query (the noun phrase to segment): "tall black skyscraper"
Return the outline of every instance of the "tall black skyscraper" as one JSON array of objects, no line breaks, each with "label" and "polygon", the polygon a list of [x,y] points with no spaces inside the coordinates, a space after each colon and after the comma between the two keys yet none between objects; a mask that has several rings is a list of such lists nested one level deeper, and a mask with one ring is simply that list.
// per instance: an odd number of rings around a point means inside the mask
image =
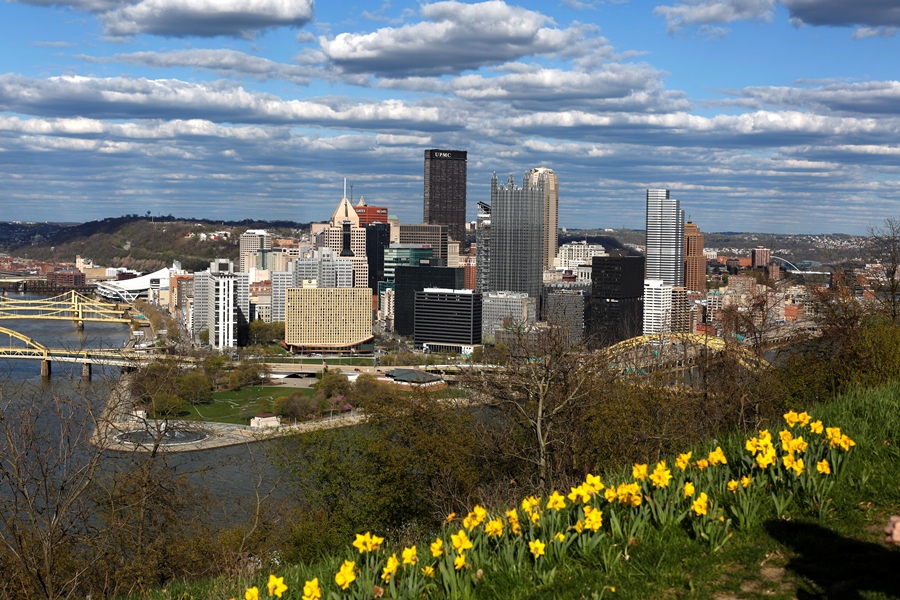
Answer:
[{"label": "tall black skyscraper", "polygon": [[447,224],[449,236],[456,241],[463,241],[465,236],[467,155],[466,151],[431,149],[424,152],[424,222],[430,224]]},{"label": "tall black skyscraper", "polygon": [[604,347],[625,339],[641,335],[643,323],[643,284],[645,265],[645,257],[612,253],[608,256],[592,258],[592,290],[589,311],[589,330],[591,344],[596,347]]}]

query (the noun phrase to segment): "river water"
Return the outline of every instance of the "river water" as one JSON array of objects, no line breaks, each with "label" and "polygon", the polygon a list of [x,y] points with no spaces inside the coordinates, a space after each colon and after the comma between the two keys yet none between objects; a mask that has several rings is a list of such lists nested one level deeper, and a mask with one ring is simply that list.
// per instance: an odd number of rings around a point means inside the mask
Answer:
[{"label": "river water", "polygon": [[[192,452],[170,453],[162,458],[174,474],[186,474],[192,483],[203,486],[216,498],[229,498],[230,509],[228,519],[241,519],[241,515],[233,510],[238,506],[251,504],[256,498],[257,486],[264,496],[274,485],[279,475],[266,456],[267,442]],[[118,367],[94,367],[92,380],[89,384],[81,379],[81,364],[53,362],[50,380],[41,378],[41,360],[0,359],[0,399],[21,398],[52,394],[64,397],[84,394],[104,398],[121,373]],[[16,331],[49,348],[122,348],[130,336],[129,327],[123,324],[85,323],[83,331],[79,331],[74,323],[66,321],[46,321],[35,319],[0,320],[0,327]],[[133,459],[128,453],[108,452],[107,457],[111,467],[120,461]],[[32,299],[36,296],[8,293],[9,299]],[[10,338],[5,334],[0,334],[0,346],[9,346]],[[283,486],[273,495],[283,498],[287,491]],[[14,339],[11,344],[18,346],[23,343]]]}]

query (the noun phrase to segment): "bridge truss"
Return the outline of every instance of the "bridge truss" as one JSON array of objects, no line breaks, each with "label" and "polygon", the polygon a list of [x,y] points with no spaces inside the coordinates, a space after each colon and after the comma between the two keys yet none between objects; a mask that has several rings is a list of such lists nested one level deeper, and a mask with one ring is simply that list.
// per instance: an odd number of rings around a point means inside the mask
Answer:
[{"label": "bridge truss", "polygon": [[668,333],[645,335],[631,338],[618,343],[606,349],[610,362],[626,373],[638,373],[656,370],[672,370],[690,368],[697,364],[698,360],[707,355],[710,351],[716,354],[729,350],[735,353],[741,365],[749,369],[770,368],[769,362],[759,358],[745,347],[727,342],[721,338],[703,335],[682,333]]},{"label": "bridge truss", "polygon": [[54,297],[28,300],[14,299],[6,297],[0,297],[0,320],[17,319],[63,320],[72,321],[81,326],[86,322],[130,323],[130,319],[125,315],[129,307],[107,302],[96,301],[81,293],[73,290]]}]

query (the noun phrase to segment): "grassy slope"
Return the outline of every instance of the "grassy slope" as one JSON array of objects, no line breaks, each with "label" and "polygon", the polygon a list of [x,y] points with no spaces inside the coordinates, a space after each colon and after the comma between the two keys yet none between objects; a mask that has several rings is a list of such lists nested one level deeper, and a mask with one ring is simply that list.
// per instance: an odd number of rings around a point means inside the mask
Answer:
[{"label": "grassy slope", "polygon": [[[663,533],[655,531],[629,548],[629,558],[612,572],[572,559],[562,565],[552,585],[541,585],[528,567],[516,573],[488,571],[475,591],[478,598],[623,598],[712,598],[716,600],[763,598],[900,598],[900,550],[882,544],[882,529],[889,515],[900,513],[900,448],[896,445],[900,434],[900,383],[868,391],[848,395],[811,412],[827,424],[837,425],[858,442],[841,481],[833,490],[834,508],[824,521],[795,511],[788,520],[769,519],[747,531],[738,531],[719,553],[710,554],[707,546],[694,542],[683,529],[673,528]],[[246,585],[265,585],[264,578],[252,581],[229,580],[169,586],[167,592],[151,594],[152,598],[192,597],[201,598],[242,597]],[[293,565],[278,570],[292,588],[290,597],[299,598],[304,580],[317,576],[329,583],[343,557],[329,557],[314,565]],[[728,455],[744,444],[741,437],[721,441]],[[614,586],[617,593],[603,592],[604,586]],[[780,429],[781,423],[770,425],[773,431]]]}]

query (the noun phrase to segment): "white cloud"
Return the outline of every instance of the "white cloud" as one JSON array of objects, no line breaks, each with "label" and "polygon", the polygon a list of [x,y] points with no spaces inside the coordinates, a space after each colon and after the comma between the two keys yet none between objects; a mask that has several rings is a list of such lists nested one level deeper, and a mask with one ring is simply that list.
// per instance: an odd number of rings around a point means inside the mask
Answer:
[{"label": "white cloud", "polygon": [[511,6],[500,0],[469,4],[451,0],[424,5],[421,10],[422,22],[397,28],[387,27],[368,34],[342,33],[331,39],[319,38],[323,52],[333,64],[350,73],[371,73],[382,76],[401,77],[416,75],[454,74],[527,56],[564,51],[584,38],[584,32],[579,26],[561,30],[545,26],[553,23],[549,17],[533,11]]},{"label": "white cloud", "polygon": [[770,22],[774,11],[774,0],[691,0],[670,6],[666,5],[655,7],[653,12],[666,18],[668,32],[676,32],[685,27],[696,25],[723,24],[740,20],[757,19]]}]

